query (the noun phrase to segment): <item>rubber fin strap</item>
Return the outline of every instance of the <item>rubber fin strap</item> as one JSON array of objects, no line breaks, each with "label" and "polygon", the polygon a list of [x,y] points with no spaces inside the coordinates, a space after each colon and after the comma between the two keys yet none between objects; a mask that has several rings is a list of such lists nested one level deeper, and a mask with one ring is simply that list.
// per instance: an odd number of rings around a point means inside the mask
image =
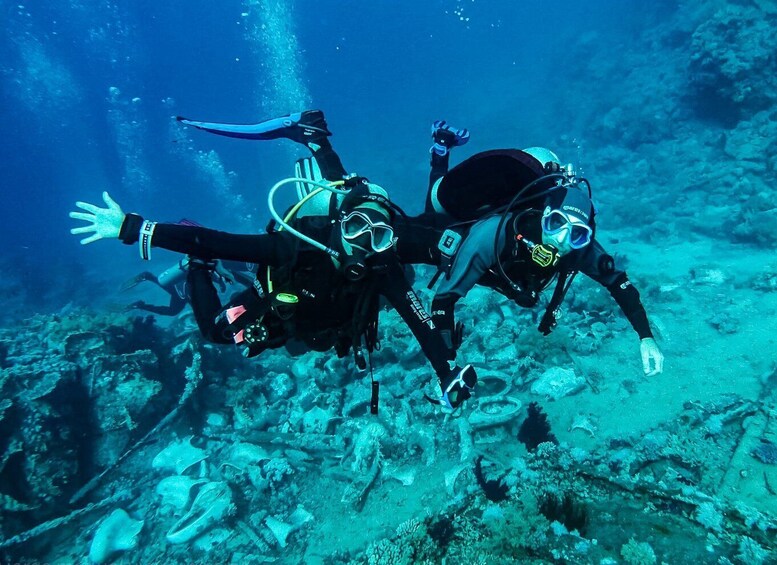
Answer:
[{"label": "rubber fin strap", "polygon": [[280,131],[297,123],[301,118],[301,113],[296,113],[281,118],[277,118],[254,124],[234,124],[205,122],[192,120],[179,116],[176,117],[177,121],[190,126],[215,134],[229,137],[245,139],[264,140],[276,139],[281,136]]},{"label": "rubber fin strap", "polygon": [[[295,177],[321,182],[325,182],[318,163],[314,157],[305,157],[297,160],[295,164]],[[296,187],[298,198],[300,201],[318,187],[314,185],[301,182],[296,182]]]}]

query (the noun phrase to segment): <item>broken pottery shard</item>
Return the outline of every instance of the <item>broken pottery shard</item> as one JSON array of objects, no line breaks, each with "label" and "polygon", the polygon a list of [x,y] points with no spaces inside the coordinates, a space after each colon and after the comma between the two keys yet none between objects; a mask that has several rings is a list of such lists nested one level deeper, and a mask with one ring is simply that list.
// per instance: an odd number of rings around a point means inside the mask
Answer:
[{"label": "broken pottery shard", "polygon": [[240,442],[233,445],[229,453],[228,462],[239,469],[244,469],[251,465],[256,465],[263,461],[271,459],[271,457],[265,448],[248,442]]},{"label": "broken pottery shard", "polygon": [[522,404],[520,400],[509,396],[503,397],[494,396],[483,398],[479,401],[476,408],[470,414],[468,420],[473,430],[475,430],[504,424],[514,419],[520,411]]},{"label": "broken pottery shard", "polygon": [[132,519],[123,509],[116,509],[99,525],[92,541],[89,552],[89,558],[92,563],[104,563],[112,559],[121,553],[136,547],[138,543],[138,537],[145,521]]},{"label": "broken pottery shard", "polygon": [[269,515],[265,520],[265,524],[271,532],[281,548],[286,547],[287,543],[287,537],[294,529],[292,525],[281,521]]},{"label": "broken pottery shard", "polygon": [[175,509],[181,511],[185,509],[189,503],[192,497],[192,491],[194,487],[208,482],[207,479],[193,479],[187,476],[175,475],[163,479],[156,487],[156,492],[162,499],[162,505],[172,506]]},{"label": "broken pottery shard", "polygon": [[169,543],[174,544],[189,542],[222,521],[225,517],[234,512],[234,507],[232,503],[232,494],[227,482],[211,482],[201,486],[188,512],[171,527],[166,536]]},{"label": "broken pottery shard", "polygon": [[172,470],[181,475],[188,469],[197,463],[206,459],[207,455],[205,451],[195,447],[191,443],[192,435],[182,440],[173,442],[155,456],[152,462],[152,467],[156,469]]}]

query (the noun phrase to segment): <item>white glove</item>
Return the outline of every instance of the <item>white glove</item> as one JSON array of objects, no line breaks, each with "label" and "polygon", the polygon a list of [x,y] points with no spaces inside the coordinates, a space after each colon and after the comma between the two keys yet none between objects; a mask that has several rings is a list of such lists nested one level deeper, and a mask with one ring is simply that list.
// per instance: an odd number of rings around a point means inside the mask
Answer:
[{"label": "white glove", "polygon": [[[646,376],[653,376],[663,372],[663,367],[664,357],[659,349],[657,344],[653,338],[643,338],[640,343],[640,351],[642,359],[643,369]],[[653,361],[654,368],[651,370],[651,358]]]},{"label": "white glove", "polygon": [[118,238],[125,216],[121,208],[109,195],[107,191],[102,193],[103,200],[108,207],[104,208],[84,202],[76,202],[76,206],[88,213],[75,211],[68,213],[71,218],[87,222],[91,225],[74,228],[69,231],[73,234],[93,233],[79,242],[83,245],[105,238]]}]

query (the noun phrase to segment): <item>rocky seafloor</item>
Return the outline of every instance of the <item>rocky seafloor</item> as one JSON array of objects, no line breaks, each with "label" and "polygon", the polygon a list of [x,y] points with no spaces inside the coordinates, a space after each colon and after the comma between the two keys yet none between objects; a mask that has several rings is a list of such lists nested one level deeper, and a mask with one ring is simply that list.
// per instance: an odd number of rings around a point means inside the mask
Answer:
[{"label": "rocky seafloor", "polygon": [[[639,397],[662,383],[640,376],[636,339],[604,291],[581,284],[559,332],[546,340],[536,331],[531,312],[518,312],[497,295],[477,289],[462,314],[470,333],[461,355],[481,368],[477,395],[460,414],[444,416],[422,398],[431,373],[420,350],[393,312],[383,313],[382,347],[372,359],[381,389],[379,415],[369,414],[370,376],[356,371],[352,361],[312,352],[294,360],[281,350],[246,361],[234,349],[200,343],[187,313],[162,330],[152,319],[79,310],[32,318],[13,330],[1,331],[2,391],[2,539],[0,549],[5,561],[98,562],[368,563],[372,564],[557,562],[580,563],[767,563],[774,557],[777,415],[773,409],[777,371],[754,376],[759,394],[677,388],[679,409],[660,410]],[[653,416],[613,426],[606,415],[625,403]],[[709,272],[699,291],[717,291],[714,273]],[[727,332],[703,321],[714,332]]]}]

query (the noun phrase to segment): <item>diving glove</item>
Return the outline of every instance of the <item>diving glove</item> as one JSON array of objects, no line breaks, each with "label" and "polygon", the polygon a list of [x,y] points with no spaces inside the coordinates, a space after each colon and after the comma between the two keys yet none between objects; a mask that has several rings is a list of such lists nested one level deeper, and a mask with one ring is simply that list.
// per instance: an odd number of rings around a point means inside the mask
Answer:
[{"label": "diving glove", "polygon": [[[653,338],[643,338],[640,343],[640,349],[643,366],[643,370],[646,376],[654,376],[663,372],[664,358],[656,342]],[[653,363],[653,365],[651,369],[651,359]]]},{"label": "diving glove", "polygon": [[475,370],[471,365],[467,365],[463,368],[456,365],[440,383],[441,391],[441,395],[437,400],[426,396],[427,400],[450,410],[454,410],[460,406],[465,401],[471,397],[471,392],[474,388],[477,382],[477,375]]}]

